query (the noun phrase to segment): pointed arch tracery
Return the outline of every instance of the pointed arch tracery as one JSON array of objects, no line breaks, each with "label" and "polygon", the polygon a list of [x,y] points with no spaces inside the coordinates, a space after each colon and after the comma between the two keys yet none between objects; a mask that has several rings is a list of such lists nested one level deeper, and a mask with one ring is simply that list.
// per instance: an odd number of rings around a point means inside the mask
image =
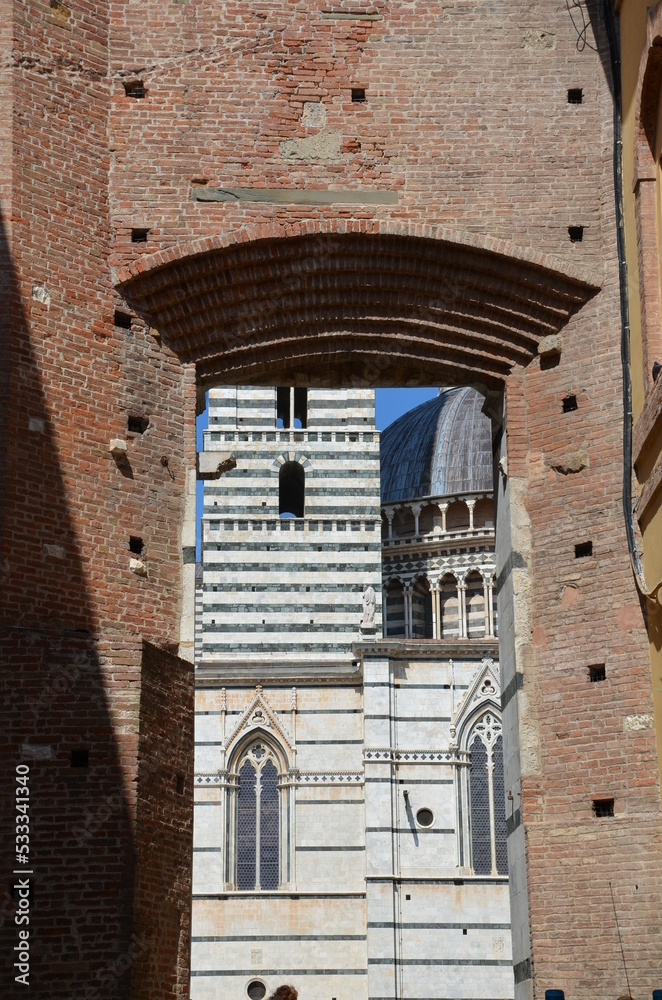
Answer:
[{"label": "pointed arch tracery", "polygon": [[288,832],[292,807],[289,784],[286,780],[289,760],[284,749],[272,735],[258,728],[247,734],[236,744],[229,759],[228,776],[228,800],[226,813],[228,820],[227,882],[239,891],[273,891],[291,879],[292,860],[288,851]]},{"label": "pointed arch tracery", "polygon": [[483,710],[471,725],[466,728],[464,739],[470,754],[470,765],[468,775],[469,832],[469,848],[472,867],[476,875],[508,875],[506,837],[505,800],[502,727],[500,715],[490,706]]}]

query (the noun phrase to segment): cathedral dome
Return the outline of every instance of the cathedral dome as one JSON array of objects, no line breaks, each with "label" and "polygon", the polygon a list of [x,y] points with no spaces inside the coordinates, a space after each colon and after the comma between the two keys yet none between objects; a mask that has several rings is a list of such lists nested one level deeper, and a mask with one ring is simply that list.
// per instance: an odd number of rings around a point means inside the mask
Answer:
[{"label": "cathedral dome", "polygon": [[442,389],[437,397],[414,408],[390,424],[381,434],[381,498],[383,503],[468,492],[493,491],[493,481],[491,421],[482,413],[483,397],[473,387]]}]

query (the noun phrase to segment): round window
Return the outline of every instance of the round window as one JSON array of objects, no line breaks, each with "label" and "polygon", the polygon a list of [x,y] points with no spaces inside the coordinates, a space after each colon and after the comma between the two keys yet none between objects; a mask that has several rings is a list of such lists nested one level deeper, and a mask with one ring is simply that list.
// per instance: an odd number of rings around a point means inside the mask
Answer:
[{"label": "round window", "polygon": [[422,827],[428,827],[432,826],[434,819],[432,811],[427,808],[422,808],[417,811],[416,818],[418,824]]},{"label": "round window", "polygon": [[266,993],[266,988],[263,982],[257,980],[253,980],[248,985],[247,990],[247,994],[250,1000],[263,1000]]}]

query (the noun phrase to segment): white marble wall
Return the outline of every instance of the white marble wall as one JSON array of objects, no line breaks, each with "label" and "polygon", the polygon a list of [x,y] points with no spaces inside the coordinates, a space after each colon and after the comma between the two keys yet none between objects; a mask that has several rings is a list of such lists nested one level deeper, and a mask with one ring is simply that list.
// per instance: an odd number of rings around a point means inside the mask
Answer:
[{"label": "white marble wall", "polygon": [[196,765],[194,840],[194,879],[191,999],[198,1000],[221,996],[243,998],[251,978],[262,978],[270,991],[284,981],[293,983],[305,998],[366,997],[367,968],[365,910],[365,861],[362,693],[356,685],[309,685],[296,687],[297,716],[293,724],[291,688],[264,685],[261,693],[290,737],[296,730],[296,750],[288,756],[299,773],[294,819],[290,834],[295,840],[293,879],[287,886],[273,892],[238,893],[232,886],[234,874],[225,868],[224,841],[225,792],[215,774],[228,764],[221,737],[231,738],[243,711],[255,696],[255,688],[198,689],[196,716],[196,752],[198,761],[205,763],[206,774]]},{"label": "white marble wall", "polygon": [[[373,1000],[397,996],[414,1000],[425,998],[512,998],[514,990],[511,954],[508,885],[506,877],[476,877],[468,864],[467,824],[461,822],[457,801],[465,765],[462,751],[452,751],[451,722],[467,712],[466,699],[475,699],[474,679],[484,668],[480,661],[471,657],[456,658],[451,669],[449,661],[410,657],[398,662],[383,655],[365,655],[364,663],[367,913],[369,996]],[[431,826],[422,829],[416,818],[420,808],[430,809],[435,817]]]},{"label": "white marble wall", "polygon": [[[457,799],[458,754],[449,754],[452,720],[461,716],[466,699],[474,695],[473,681],[485,666],[476,656],[455,657],[452,668],[446,658],[393,660],[386,654],[367,655],[363,644],[363,685],[302,683],[295,688],[297,709],[293,721],[291,688],[264,684],[261,694],[296,745],[290,761],[298,769],[292,836],[296,839],[293,880],[277,892],[236,893],[232,873],[224,868],[224,789],[214,782],[214,774],[228,765],[223,742],[230,738],[256,691],[253,687],[199,688],[197,698],[192,1000],[221,996],[242,999],[251,978],[261,978],[270,989],[284,981],[292,982],[305,997],[381,999],[397,995],[407,1000],[454,998],[458,1000],[509,1000],[513,995],[508,888],[505,877],[473,876],[465,857],[462,865],[458,847],[465,832],[459,826]],[[415,819],[421,806],[433,810],[433,827],[423,830]]]}]

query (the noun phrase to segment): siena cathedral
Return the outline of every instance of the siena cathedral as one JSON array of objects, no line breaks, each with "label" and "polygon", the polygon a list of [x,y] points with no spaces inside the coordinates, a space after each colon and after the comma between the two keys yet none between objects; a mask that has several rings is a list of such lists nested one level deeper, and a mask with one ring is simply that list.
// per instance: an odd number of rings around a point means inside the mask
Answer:
[{"label": "siena cathedral", "polygon": [[492,434],[481,396],[471,388],[444,390],[379,432],[375,428],[374,390],[228,387],[211,391],[204,452],[233,452],[237,467],[205,483],[201,562],[196,588],[196,679],[195,798],[191,1000],[260,1000],[284,981],[297,987],[301,1000],[378,1000],[389,997],[506,1000],[514,995],[506,850],[507,807],[504,792],[495,588]]}]

